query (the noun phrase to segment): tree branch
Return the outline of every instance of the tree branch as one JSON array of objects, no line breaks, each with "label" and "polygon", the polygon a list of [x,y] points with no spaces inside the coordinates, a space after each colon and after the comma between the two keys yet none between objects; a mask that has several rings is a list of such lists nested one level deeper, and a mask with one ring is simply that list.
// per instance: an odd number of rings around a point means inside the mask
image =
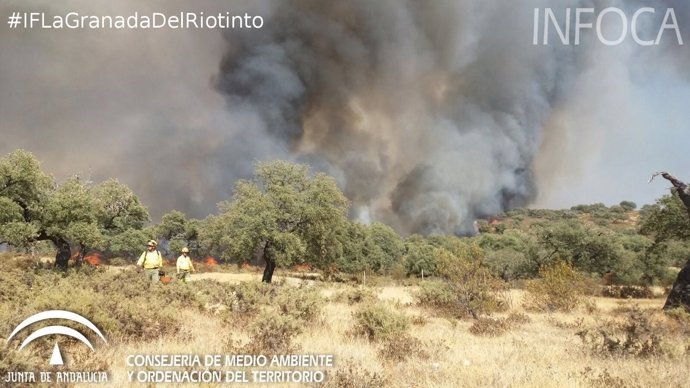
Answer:
[{"label": "tree branch", "polygon": [[674,187],[675,191],[679,196],[681,200],[686,208],[690,218],[690,186],[683,182],[678,179],[667,172],[659,172],[654,174],[650,180],[651,181],[655,176],[660,175],[664,178],[671,182]]}]

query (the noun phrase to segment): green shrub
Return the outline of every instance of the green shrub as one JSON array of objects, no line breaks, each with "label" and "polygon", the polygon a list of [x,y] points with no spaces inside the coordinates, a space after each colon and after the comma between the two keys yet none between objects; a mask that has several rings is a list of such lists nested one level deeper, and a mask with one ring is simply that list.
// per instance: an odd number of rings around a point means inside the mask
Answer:
[{"label": "green shrub", "polygon": [[457,316],[458,311],[456,303],[456,297],[451,288],[447,283],[439,281],[425,281],[420,283],[419,290],[415,293],[415,297],[419,306],[439,312],[445,316],[453,316],[462,317],[466,314],[461,314]]},{"label": "green shrub", "polygon": [[407,328],[409,324],[409,319],[404,315],[393,311],[388,305],[378,302],[379,303],[366,304],[354,313],[355,323],[354,334],[364,336],[371,340],[379,340],[402,334]]},{"label": "green shrub", "polygon": [[444,281],[422,283],[416,296],[420,304],[438,311],[442,314],[458,318],[472,317],[477,318],[507,309],[507,302],[505,296],[506,284],[491,274],[487,268],[483,266],[480,260],[482,253],[481,248],[473,244],[466,247],[467,252],[461,254],[467,258],[459,258],[445,249],[438,250],[439,260],[438,270]]},{"label": "green shrub", "polygon": [[325,302],[319,291],[314,288],[298,288],[286,286],[279,291],[274,303],[282,314],[290,315],[296,319],[308,322],[315,322],[320,316]]},{"label": "green shrub", "polygon": [[259,314],[250,328],[250,341],[243,350],[242,352],[246,354],[263,354],[267,355],[296,353],[300,349],[292,342],[295,336],[301,333],[302,323],[290,315],[282,315],[274,311],[267,311]]},{"label": "green shrub", "polygon": [[548,267],[542,268],[539,272],[540,278],[528,282],[526,287],[528,292],[525,299],[525,308],[532,310],[549,312],[560,311],[568,312],[575,309],[582,303],[584,295],[588,287],[585,277],[574,269],[571,265],[562,261],[560,261]]}]

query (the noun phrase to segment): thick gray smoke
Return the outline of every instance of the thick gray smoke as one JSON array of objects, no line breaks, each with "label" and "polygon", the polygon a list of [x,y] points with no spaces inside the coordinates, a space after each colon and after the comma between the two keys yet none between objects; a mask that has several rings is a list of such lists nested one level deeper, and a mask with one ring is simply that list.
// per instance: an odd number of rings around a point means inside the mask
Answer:
[{"label": "thick gray smoke", "polygon": [[[363,220],[382,220],[404,233],[469,233],[476,217],[535,202],[552,203],[555,196],[573,205],[572,193],[607,192],[618,200],[631,198],[610,188],[577,188],[578,172],[591,171],[611,140],[622,159],[611,164],[618,167],[641,160],[634,151],[650,146],[647,122],[656,122],[657,112],[645,105],[647,96],[659,90],[687,96],[687,52],[672,44],[642,49],[627,41],[618,47],[603,46],[589,36],[580,46],[556,44],[532,46],[534,8],[552,7],[559,16],[566,7],[588,6],[600,10],[611,4],[627,10],[644,5],[632,2],[575,0],[558,2],[545,0],[513,1],[454,0],[440,1],[368,1],[267,0],[230,2],[201,1],[194,4],[194,11],[260,14],[265,19],[263,29],[215,31],[174,30],[90,31],[36,31],[0,29],[0,124],[2,153],[20,147],[32,150],[59,179],[76,172],[97,180],[115,176],[132,187],[157,217],[174,207],[198,218],[214,211],[216,202],[228,198],[235,179],[251,176],[255,161],[282,158],[305,162],[336,177],[353,205],[353,217]],[[86,14],[172,13],[192,10],[184,1],[116,2],[106,8],[88,0],[26,2],[15,0],[0,5],[3,16],[15,11],[80,12]],[[690,23],[690,6],[660,4],[656,7],[676,6],[680,23]],[[654,68],[666,76],[665,83],[651,82],[646,73]],[[643,27],[655,34],[661,13]],[[674,166],[639,167],[642,180],[652,170]],[[667,105],[669,116],[685,118],[672,103]],[[630,136],[630,148],[618,139]]]},{"label": "thick gray smoke", "polygon": [[226,95],[230,112],[252,109],[263,126],[260,135],[270,137],[284,152],[315,163],[339,178],[359,217],[385,220],[405,232],[468,233],[476,217],[529,203],[537,195],[532,163],[541,143],[544,121],[574,73],[560,64],[569,54],[562,47],[560,52],[531,46],[532,8],[520,2],[439,1],[431,2],[382,1],[319,2],[307,1],[278,2],[261,33],[228,33],[228,52],[223,61],[217,88]]}]

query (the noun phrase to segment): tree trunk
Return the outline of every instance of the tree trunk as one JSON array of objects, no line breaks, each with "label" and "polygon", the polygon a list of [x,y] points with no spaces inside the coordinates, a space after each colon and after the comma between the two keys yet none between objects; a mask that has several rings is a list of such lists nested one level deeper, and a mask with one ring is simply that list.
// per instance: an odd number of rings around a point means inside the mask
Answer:
[{"label": "tree trunk", "polygon": [[669,310],[680,307],[682,306],[686,311],[690,312],[690,259],[683,269],[679,273],[675,281],[663,308],[665,310]]},{"label": "tree trunk", "polygon": [[[690,312],[690,261],[689,259],[684,268],[679,272],[663,308],[665,310],[673,309],[681,306]],[[688,216],[690,217],[690,186],[671,175],[665,172],[661,173],[661,175],[672,183],[676,192],[685,206],[688,212]]]},{"label": "tree trunk", "polygon": [[266,263],[265,269],[263,273],[262,282],[271,283],[274,270],[276,266],[275,259],[271,255],[268,249],[269,245],[268,242],[264,245],[263,252],[263,257]]},{"label": "tree trunk", "polygon": [[71,256],[71,251],[69,243],[63,238],[59,237],[52,238],[52,241],[58,250],[56,255],[55,266],[59,268],[66,269],[68,266],[69,260]]},{"label": "tree trunk", "polygon": [[76,267],[80,267],[82,266],[87,248],[85,247],[81,244],[79,244],[79,252],[76,257],[75,264]]}]

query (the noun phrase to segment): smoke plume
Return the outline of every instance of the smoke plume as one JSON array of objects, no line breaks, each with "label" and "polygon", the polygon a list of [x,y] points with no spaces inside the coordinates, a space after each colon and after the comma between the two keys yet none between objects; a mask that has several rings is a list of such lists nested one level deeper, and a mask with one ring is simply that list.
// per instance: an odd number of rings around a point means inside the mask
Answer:
[{"label": "smoke plume", "polygon": [[541,143],[543,123],[573,74],[558,63],[568,54],[531,46],[532,8],[513,2],[489,4],[474,1],[404,2],[349,1],[336,3],[304,0],[279,3],[271,12],[273,16],[261,32],[227,33],[228,48],[216,86],[226,96],[229,112],[252,110],[261,126],[260,135],[270,138],[278,148],[302,160],[311,161],[339,179],[359,218],[383,220],[405,232],[442,233],[468,233],[476,217],[527,204],[537,195],[532,163]]},{"label": "smoke plume", "polygon": [[[635,126],[657,114],[644,109],[641,99],[650,89],[641,74],[658,67],[671,79],[687,82],[686,53],[669,44],[643,50],[627,42],[614,49],[586,39],[582,45],[532,45],[534,8],[550,7],[561,16],[565,7],[640,7],[632,2],[570,0],[555,5],[547,0],[485,2],[480,0],[398,1],[353,0],[332,2],[312,0],[272,1],[235,1],[224,7],[213,1],[196,2],[194,11],[260,14],[265,19],[262,29],[214,31],[26,31],[0,29],[0,43],[6,54],[0,57],[0,119],[4,152],[20,147],[35,151],[49,171],[62,178],[77,171],[96,180],[115,176],[131,186],[156,216],[175,208],[199,218],[214,211],[215,203],[229,197],[234,180],[251,176],[255,161],[282,158],[306,163],[335,177],[352,203],[352,218],[384,221],[403,233],[471,233],[474,219],[538,201],[556,192],[565,197],[576,191],[572,179],[593,166],[610,138],[631,135],[641,148],[644,129]],[[85,0],[58,3],[9,1],[0,6],[4,16],[12,11],[78,11],[85,13],[180,12],[189,4],[179,1],[117,2],[105,10]],[[690,17],[690,6],[676,9],[680,20]],[[647,23],[645,27],[655,34],[657,25]]]}]

